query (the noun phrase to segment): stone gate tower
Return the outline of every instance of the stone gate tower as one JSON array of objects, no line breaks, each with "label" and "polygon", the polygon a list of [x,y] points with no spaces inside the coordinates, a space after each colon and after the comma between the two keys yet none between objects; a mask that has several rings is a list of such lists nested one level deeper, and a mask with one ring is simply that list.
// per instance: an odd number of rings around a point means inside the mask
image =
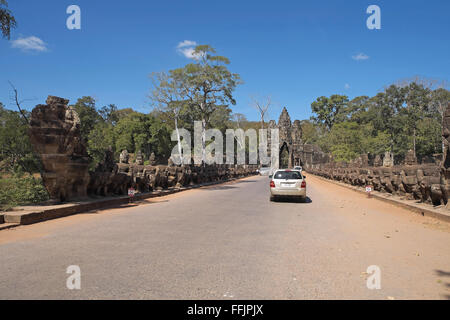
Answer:
[{"label": "stone gate tower", "polygon": [[[315,164],[322,163],[327,161],[327,157],[318,146],[314,145],[304,144],[302,137],[302,132],[300,120],[295,120],[292,122],[286,107],[284,107],[278,121],[278,125],[273,119],[269,123],[269,129],[279,129],[279,144],[280,148],[279,152],[280,160],[280,168],[286,167],[287,168],[292,168],[295,166],[302,166],[307,169],[312,167]],[[286,163],[282,163],[282,155],[287,155],[287,159]]]}]

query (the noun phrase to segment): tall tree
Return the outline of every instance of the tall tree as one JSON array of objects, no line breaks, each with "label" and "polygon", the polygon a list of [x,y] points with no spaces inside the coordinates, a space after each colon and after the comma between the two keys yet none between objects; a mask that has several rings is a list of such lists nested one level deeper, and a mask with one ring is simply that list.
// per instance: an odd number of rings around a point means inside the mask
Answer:
[{"label": "tall tree", "polygon": [[[442,123],[444,113],[446,109],[450,102],[450,91],[444,88],[438,88],[431,93],[431,97],[430,110],[432,112],[434,112],[439,115],[439,121]],[[442,140],[441,147],[443,153],[444,151],[444,140],[445,138],[441,136],[441,142]]]},{"label": "tall tree", "polygon": [[252,97],[252,106],[259,112],[261,125],[261,129],[264,129],[264,123],[265,117],[271,105],[271,98],[272,97],[268,96],[262,99],[259,99],[255,97]]},{"label": "tall tree", "polygon": [[0,27],[2,34],[3,38],[7,38],[8,40],[10,39],[11,29],[16,27],[17,23],[15,18],[12,14],[12,13],[8,8],[8,4],[6,0],[0,0]]},{"label": "tall tree", "polygon": [[347,96],[339,95],[333,95],[328,98],[324,96],[317,98],[317,100],[311,104],[312,111],[318,116],[312,118],[314,121],[325,124],[330,131],[334,124],[345,120],[349,100]]},{"label": "tall tree", "polygon": [[178,152],[181,164],[185,163],[183,156],[179,128],[179,124],[178,124],[181,112],[186,108],[186,103],[184,100],[187,94],[187,87],[183,81],[183,73],[177,72],[176,70],[172,70],[167,74],[163,72],[152,73],[151,77],[152,83],[152,87],[149,98],[150,98],[154,106],[159,110],[165,113],[174,123],[177,138]]},{"label": "tall tree", "polygon": [[105,122],[109,124],[114,126],[119,120],[120,118],[119,111],[116,105],[115,104],[111,104],[107,106],[103,106],[98,112]]},{"label": "tall tree", "polygon": [[[396,148],[397,142],[402,137],[401,133],[404,129],[405,123],[405,117],[399,116],[398,114],[403,107],[405,102],[405,91],[403,88],[393,85],[391,85],[382,92],[373,97],[369,101],[369,113],[372,118],[372,122],[376,130],[381,131],[386,131],[390,137],[390,151],[394,152]],[[406,150],[410,148],[405,147]]]},{"label": "tall tree", "polygon": [[202,123],[202,132],[201,136],[202,148],[202,161],[206,162],[206,129],[213,112],[225,105],[236,103],[232,94],[237,85],[241,83],[239,75],[230,72],[226,66],[230,63],[229,59],[223,56],[213,55],[216,53],[215,49],[208,45],[198,45],[193,52],[193,56],[196,60],[196,63],[191,63],[182,68],[173,70],[173,75],[182,79],[182,83],[186,93],[186,98],[189,108],[193,109],[198,112],[200,118]]},{"label": "tall tree", "polygon": [[98,122],[102,120],[100,115],[96,109],[96,103],[95,99],[89,96],[85,96],[78,99],[76,103],[72,106],[75,110],[80,118],[81,124],[81,134],[83,138],[87,141],[89,136],[89,134],[94,127]]},{"label": "tall tree", "polygon": [[[39,170],[39,162],[33,153],[28,134],[28,124],[23,119],[22,115],[18,112],[5,109],[0,101],[0,161],[3,165],[2,169],[7,169],[12,172],[14,172],[18,170],[28,172],[31,174]],[[29,114],[25,111],[24,111],[27,115]]]},{"label": "tall tree", "polygon": [[429,107],[431,91],[430,89],[416,83],[411,83],[409,86],[405,87],[405,96],[406,108],[403,109],[407,116],[407,124],[412,134],[413,142],[413,149],[415,155],[416,153],[416,145],[417,125],[419,120],[423,119],[427,112]]}]

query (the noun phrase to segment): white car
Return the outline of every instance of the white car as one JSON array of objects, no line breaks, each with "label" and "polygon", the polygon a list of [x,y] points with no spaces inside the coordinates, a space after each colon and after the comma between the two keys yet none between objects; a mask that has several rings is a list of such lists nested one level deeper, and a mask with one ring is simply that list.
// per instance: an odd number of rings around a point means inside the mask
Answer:
[{"label": "white car", "polygon": [[270,172],[270,167],[261,167],[258,171],[261,176],[269,176]]},{"label": "white car", "polygon": [[306,198],[306,184],[305,177],[300,170],[281,169],[276,171],[270,178],[270,201],[274,201],[277,197],[293,197],[298,199],[305,200]]}]

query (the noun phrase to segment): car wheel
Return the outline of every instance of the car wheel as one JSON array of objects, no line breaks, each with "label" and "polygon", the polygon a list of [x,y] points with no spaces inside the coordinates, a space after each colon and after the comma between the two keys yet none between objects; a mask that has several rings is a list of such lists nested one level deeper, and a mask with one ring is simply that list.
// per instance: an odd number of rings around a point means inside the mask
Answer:
[{"label": "car wheel", "polygon": [[270,201],[273,201],[271,202],[275,201],[275,197],[274,196],[270,196]]}]

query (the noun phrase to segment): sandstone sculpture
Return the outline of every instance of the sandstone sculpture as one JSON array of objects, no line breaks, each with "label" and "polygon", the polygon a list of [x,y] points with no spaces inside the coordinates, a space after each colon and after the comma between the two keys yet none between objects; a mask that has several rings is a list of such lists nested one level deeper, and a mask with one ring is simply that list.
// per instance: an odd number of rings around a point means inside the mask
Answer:
[{"label": "sandstone sculpture", "polygon": [[383,160],[383,166],[386,167],[390,167],[394,166],[394,158],[392,153],[388,151],[389,152],[385,152]]},{"label": "sandstone sculpture", "polygon": [[443,196],[444,203],[448,206],[448,199],[450,196],[450,103],[449,103],[444,113],[443,118],[442,129],[442,133],[444,148],[442,163],[440,167],[440,185]]},{"label": "sandstone sculpture", "polygon": [[39,155],[42,162],[43,169],[42,178],[52,201],[64,201],[87,197],[87,187],[90,178],[88,173],[89,159],[84,142],[81,137],[80,128],[80,120],[77,114],[72,108],[67,106],[69,101],[59,97],[49,96],[46,101],[46,105],[37,105],[33,110],[31,116],[29,133],[31,142],[34,149]]},{"label": "sandstone sculpture", "polygon": [[156,157],[154,152],[152,152],[149,158],[149,164],[151,165],[155,165],[156,163]]},{"label": "sandstone sculpture", "polygon": [[136,154],[135,164],[136,163],[138,165],[144,165],[144,160],[142,152],[139,150]]},{"label": "sandstone sculpture", "polygon": [[119,163],[128,163],[129,161],[129,155],[127,150],[126,149],[122,151],[119,157]]}]

